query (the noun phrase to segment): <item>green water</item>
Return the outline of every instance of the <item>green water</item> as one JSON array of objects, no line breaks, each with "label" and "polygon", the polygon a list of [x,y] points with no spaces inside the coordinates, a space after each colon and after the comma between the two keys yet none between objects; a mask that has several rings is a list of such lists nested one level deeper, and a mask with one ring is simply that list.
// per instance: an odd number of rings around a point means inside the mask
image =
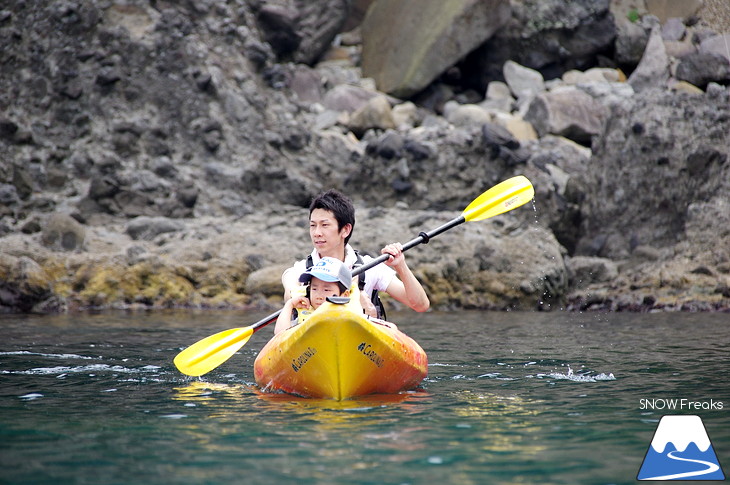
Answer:
[{"label": "green water", "polygon": [[[201,380],[183,377],[174,367],[171,360],[185,346],[218,331],[255,322],[261,315],[209,312],[178,312],[40,317],[0,316],[0,484],[99,484],[432,484],[633,483],[662,414],[697,414],[701,417],[726,476],[730,468],[730,387],[727,382],[730,353],[730,314],[593,314],[468,312],[390,315],[400,328],[418,341],[429,355],[429,376],[416,392],[337,403],[261,393],[253,383],[252,361],[271,334],[269,326],[256,333],[239,354]],[[660,404],[675,398],[698,404],[699,409],[645,409],[650,399]]]}]

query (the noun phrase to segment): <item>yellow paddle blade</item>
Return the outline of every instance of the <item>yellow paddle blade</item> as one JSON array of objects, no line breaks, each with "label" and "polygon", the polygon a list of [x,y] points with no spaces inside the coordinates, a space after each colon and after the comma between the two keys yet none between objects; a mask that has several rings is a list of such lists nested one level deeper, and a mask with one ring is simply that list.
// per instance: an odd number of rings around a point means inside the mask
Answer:
[{"label": "yellow paddle blade", "polygon": [[466,221],[478,221],[498,215],[521,206],[533,199],[534,195],[534,189],[530,181],[523,175],[513,177],[498,184],[486,191],[477,198],[463,211],[462,215]]},{"label": "yellow paddle blade", "polygon": [[207,337],[193,344],[182,351],[175,357],[174,363],[181,373],[191,376],[200,376],[214,369],[230,358],[247,342],[254,332],[253,326],[248,327],[229,329]]}]

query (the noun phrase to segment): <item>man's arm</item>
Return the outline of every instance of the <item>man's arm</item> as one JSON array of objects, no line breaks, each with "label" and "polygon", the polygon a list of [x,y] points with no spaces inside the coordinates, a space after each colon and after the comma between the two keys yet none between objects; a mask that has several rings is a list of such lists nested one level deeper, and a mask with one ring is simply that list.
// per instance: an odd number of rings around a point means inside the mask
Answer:
[{"label": "man's arm", "polygon": [[274,329],[274,333],[275,335],[291,326],[292,318],[292,314],[294,307],[292,299],[288,299],[285,304],[282,310],[278,316]]},{"label": "man's arm", "polygon": [[306,265],[303,261],[296,263],[291,267],[284,271],[282,275],[282,283],[284,290],[284,294],[283,298],[285,302],[292,297],[292,290],[300,286],[299,277],[306,269]]},{"label": "man's arm", "polygon": [[364,313],[372,317],[378,317],[378,313],[377,310],[372,302],[369,297],[362,292],[360,292],[360,303],[363,309]]},{"label": "man's arm", "polygon": [[391,258],[385,263],[396,271],[397,278],[393,278],[386,289],[387,293],[397,300],[418,312],[424,312],[428,310],[430,306],[430,302],[423,287],[413,274],[406,262],[400,243],[395,243],[387,246],[380,252],[384,254],[391,254]]}]

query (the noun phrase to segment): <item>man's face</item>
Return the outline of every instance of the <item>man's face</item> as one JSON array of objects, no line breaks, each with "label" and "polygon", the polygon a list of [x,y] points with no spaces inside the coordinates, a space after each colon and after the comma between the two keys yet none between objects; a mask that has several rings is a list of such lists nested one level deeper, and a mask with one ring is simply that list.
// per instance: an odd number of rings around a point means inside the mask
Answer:
[{"label": "man's face", "polygon": [[351,224],[346,224],[342,229],[338,229],[338,224],[336,219],[331,211],[323,209],[314,209],[310,216],[310,237],[315,248],[321,257],[330,256],[340,258],[344,256],[341,253],[344,247],[344,240],[350,234]]}]

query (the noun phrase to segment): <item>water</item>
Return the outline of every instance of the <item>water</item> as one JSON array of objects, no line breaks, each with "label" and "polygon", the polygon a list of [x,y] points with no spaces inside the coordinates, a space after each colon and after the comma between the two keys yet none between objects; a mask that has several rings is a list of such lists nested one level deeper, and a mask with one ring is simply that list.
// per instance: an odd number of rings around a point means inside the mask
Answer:
[{"label": "water", "polygon": [[[429,376],[418,391],[389,397],[374,397],[340,403],[261,393],[253,382],[252,364],[257,352],[271,335],[271,326],[258,331],[236,356],[200,380],[179,375],[171,360],[182,348],[212,333],[254,322],[262,315],[210,312],[173,312],[74,316],[0,316],[0,380],[0,483],[146,484],[295,483],[338,484],[633,483],[659,421],[663,414],[696,414],[701,416],[726,477],[730,469],[730,389],[727,383],[730,342],[730,317],[726,314],[596,314],[467,312],[390,315],[429,353]],[[697,403],[698,409],[646,409],[648,401],[660,406],[672,398]],[[708,409],[720,401],[724,409]]]}]

